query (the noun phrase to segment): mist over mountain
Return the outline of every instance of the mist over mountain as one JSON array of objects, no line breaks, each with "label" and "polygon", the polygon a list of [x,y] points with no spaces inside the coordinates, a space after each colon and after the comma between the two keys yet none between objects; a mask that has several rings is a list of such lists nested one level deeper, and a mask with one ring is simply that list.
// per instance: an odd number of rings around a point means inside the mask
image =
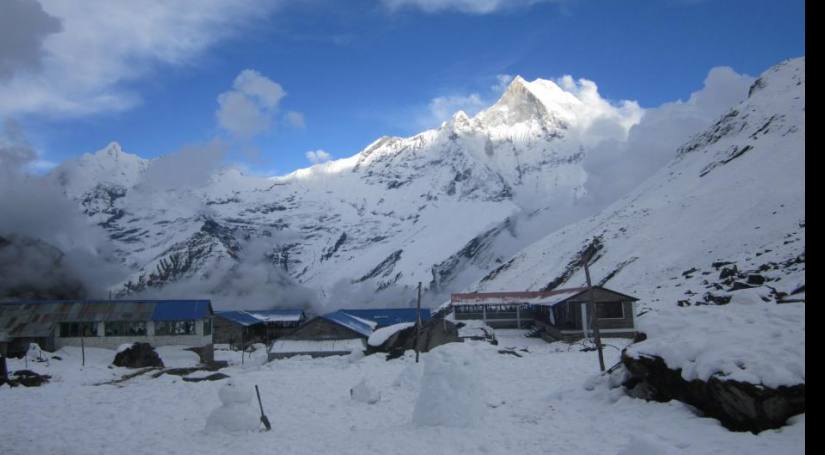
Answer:
[{"label": "mist over mountain", "polygon": [[[439,127],[407,138],[381,137],[352,157],[320,163],[279,177],[258,177],[220,165],[228,145],[216,142],[190,147],[152,161],[124,151],[117,143],[62,164],[30,186],[50,189],[55,204],[70,208],[71,215],[57,215],[49,208],[4,224],[0,234],[25,231],[62,250],[84,250],[76,244],[24,227],[25,218],[39,226],[38,216],[82,221],[84,233],[68,235],[63,225],[64,238],[86,238],[85,251],[106,256],[107,283],[98,282],[97,294],[111,291],[117,296],[179,296],[212,298],[217,308],[264,308],[296,305],[320,312],[344,306],[408,306],[414,303],[416,283],[423,282],[425,305],[439,305],[452,292],[475,286],[537,289],[549,283],[570,255],[570,249],[546,251],[529,273],[517,268],[520,280],[495,281],[489,275],[506,276],[503,270],[545,242],[548,234],[593,215],[638,186],[650,175],[665,173],[680,146],[745,99],[758,87],[771,100],[752,105],[752,117],[784,107],[782,100],[791,95],[760,78],[760,83],[724,67],[710,71],[703,88],[688,99],[645,110],[630,101],[612,102],[601,97],[594,82],[566,77],[555,81],[515,77],[496,103],[472,117],[460,111]],[[574,231],[566,241],[575,246],[596,235],[591,228]],[[716,198],[735,212],[741,198],[720,191]],[[31,195],[26,194],[3,203],[14,207]],[[15,179],[33,179],[15,171]],[[678,152],[677,162],[691,161]],[[692,188],[677,197],[690,198]]]}]

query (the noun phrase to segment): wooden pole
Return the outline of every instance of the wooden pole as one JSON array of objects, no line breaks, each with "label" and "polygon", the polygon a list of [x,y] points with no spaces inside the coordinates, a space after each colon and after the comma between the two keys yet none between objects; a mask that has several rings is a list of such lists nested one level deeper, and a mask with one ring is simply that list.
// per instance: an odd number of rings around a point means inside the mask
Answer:
[{"label": "wooden pole", "polygon": [[82,366],[85,367],[85,347],[84,338],[85,337],[81,336],[81,342],[82,360]]},{"label": "wooden pole", "polygon": [[584,266],[586,277],[589,298],[588,301],[588,311],[591,321],[591,327],[594,334],[597,347],[599,363],[601,371],[605,372],[605,366],[600,335],[598,317],[595,306],[594,298],[588,264],[590,257],[589,253],[584,259]]},{"label": "wooden pole", "polygon": [[420,312],[421,306],[421,282],[418,282],[417,303],[416,331],[415,336],[415,345],[416,359],[416,363],[419,363],[419,343],[421,320]]}]

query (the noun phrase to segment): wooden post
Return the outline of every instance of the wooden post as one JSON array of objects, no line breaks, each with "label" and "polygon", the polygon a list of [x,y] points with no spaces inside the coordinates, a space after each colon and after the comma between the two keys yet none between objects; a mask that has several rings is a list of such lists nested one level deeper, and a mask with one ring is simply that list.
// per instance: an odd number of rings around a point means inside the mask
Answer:
[{"label": "wooden post", "polygon": [[84,338],[85,337],[81,336],[81,342],[82,362],[82,366],[85,367],[85,347]]},{"label": "wooden post", "polygon": [[417,303],[416,331],[415,336],[415,341],[416,363],[419,363],[419,343],[421,320],[420,312],[421,306],[421,282],[418,282]]},{"label": "wooden post", "polygon": [[6,362],[6,358],[1,352],[0,354],[0,383],[4,382],[8,380],[8,370]]},{"label": "wooden post", "polygon": [[[587,252],[583,258],[587,284],[588,294],[588,311],[592,329],[594,334],[597,347],[599,363],[601,371],[605,372],[605,366],[600,335],[598,317],[595,306],[594,298],[588,264],[591,257],[594,252],[591,247]],[[586,324],[585,320],[582,324]]]}]

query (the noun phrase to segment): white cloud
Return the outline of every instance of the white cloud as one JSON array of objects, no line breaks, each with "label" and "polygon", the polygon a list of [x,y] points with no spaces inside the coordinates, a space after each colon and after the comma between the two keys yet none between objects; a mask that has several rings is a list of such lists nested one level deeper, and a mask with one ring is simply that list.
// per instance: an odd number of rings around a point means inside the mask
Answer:
[{"label": "white cloud", "polygon": [[[0,115],[41,114],[56,116],[79,116],[102,112],[128,109],[140,102],[140,96],[129,85],[165,65],[176,66],[190,64],[211,46],[274,10],[280,0],[145,0],[137,2],[114,2],[110,0],[87,0],[75,2],[60,0],[39,0],[46,14],[60,21],[63,30],[45,36],[42,41],[39,71],[15,71],[9,79],[0,81]],[[0,42],[6,38],[0,30]]]},{"label": "white cloud", "polygon": [[5,0],[3,7],[3,14],[0,14],[0,80],[6,80],[10,78],[16,73],[39,69],[42,64],[44,53],[42,48],[43,40],[50,34],[57,33],[62,29],[60,21],[46,13],[38,2],[34,0]]},{"label": "white cloud", "polygon": [[631,128],[638,124],[644,114],[644,110],[634,101],[623,100],[618,102],[612,102],[602,97],[595,82],[582,78],[575,80],[571,75],[566,75],[556,80],[556,84],[564,91],[574,96],[580,103],[576,105],[577,127],[582,142],[586,145],[594,145],[610,139],[625,140]]},{"label": "white cloud", "polygon": [[293,111],[288,111],[285,116],[285,120],[287,124],[295,128],[303,129],[306,125],[304,116],[302,113]]},{"label": "white cloud", "polygon": [[709,71],[702,89],[692,93],[688,100],[665,103],[658,107],[646,109],[640,121],[629,129],[626,140],[606,140],[592,149],[583,163],[588,175],[587,189],[589,199],[599,207],[609,203],[636,186],[644,179],[673,159],[677,149],[693,135],[708,127],[733,105],[746,98],[748,89],[755,78],[737,73],[728,67],[716,67]]},{"label": "white cloud", "polygon": [[330,160],[332,157],[328,152],[319,149],[319,150],[310,151],[306,152],[305,156],[311,163],[316,164],[325,162]]},{"label": "white cloud", "polygon": [[495,93],[503,93],[512,81],[514,78],[514,76],[509,74],[500,74],[496,76],[496,82],[492,87],[491,85],[491,90]]},{"label": "white cloud", "polygon": [[439,123],[448,120],[452,115],[458,111],[463,111],[471,116],[475,114],[489,104],[477,93],[473,93],[465,96],[461,95],[443,96],[433,98],[428,105],[429,110],[426,122],[430,124],[433,120]]},{"label": "white cloud", "polygon": [[287,94],[280,85],[257,72],[250,69],[245,69],[235,79],[231,90],[220,94],[217,99],[219,105],[216,114],[219,126],[234,135],[244,139],[248,139],[271,128],[279,102]]},{"label": "white cloud", "polygon": [[473,14],[488,14],[507,9],[526,7],[539,3],[548,2],[554,2],[558,3],[565,0],[380,0],[391,11],[407,8],[413,8],[418,9],[427,13],[436,13],[446,11],[454,11]]}]

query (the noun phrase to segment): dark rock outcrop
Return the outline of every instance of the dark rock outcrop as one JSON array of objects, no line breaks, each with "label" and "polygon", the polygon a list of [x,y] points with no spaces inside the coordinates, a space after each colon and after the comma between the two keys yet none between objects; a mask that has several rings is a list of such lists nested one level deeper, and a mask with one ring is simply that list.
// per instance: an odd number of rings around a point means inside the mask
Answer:
[{"label": "dark rock outcrop", "polygon": [[786,387],[771,388],[761,385],[728,380],[715,376],[710,377],[708,381],[696,380],[686,381],[681,375],[681,369],[670,369],[662,358],[642,356],[636,359],[623,353],[621,360],[631,375],[624,385],[632,395],[651,400],[665,402],[674,399],[687,403],[697,408],[706,415],[717,419],[727,428],[734,431],[750,431],[754,433],[783,426],[789,417],[805,412],[805,384]]},{"label": "dark rock outcrop", "polygon": [[161,359],[152,346],[148,343],[137,342],[130,347],[116,354],[113,364],[116,366],[131,368],[156,367],[163,367],[164,365]]},{"label": "dark rock outcrop", "polygon": [[11,375],[6,378],[0,377],[0,385],[7,384],[11,387],[15,387],[19,385],[22,385],[26,387],[37,387],[49,382],[51,375],[42,375],[30,370],[16,370]]}]

